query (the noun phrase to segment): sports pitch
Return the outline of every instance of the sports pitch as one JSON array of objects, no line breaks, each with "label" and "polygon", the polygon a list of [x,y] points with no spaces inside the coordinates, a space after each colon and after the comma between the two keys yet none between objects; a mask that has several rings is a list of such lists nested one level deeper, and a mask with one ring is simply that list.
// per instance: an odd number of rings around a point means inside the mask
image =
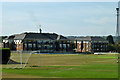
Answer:
[{"label": "sports pitch", "polygon": [[[118,78],[118,70],[117,55],[115,54],[97,55],[90,54],[85,55],[81,54],[40,54],[40,59],[39,58],[39,54],[31,54],[28,60],[24,60],[28,62],[27,63],[23,69],[16,68],[14,69],[10,68],[6,68],[5,69],[6,65],[3,65],[3,71],[2,69],[3,74],[2,78]],[[6,66],[14,66],[19,65],[21,64],[10,64]],[[18,61],[19,62],[21,60],[18,60]],[[16,58],[18,59],[20,58]],[[40,62],[38,61],[40,60]],[[37,67],[38,66],[40,67]]]}]

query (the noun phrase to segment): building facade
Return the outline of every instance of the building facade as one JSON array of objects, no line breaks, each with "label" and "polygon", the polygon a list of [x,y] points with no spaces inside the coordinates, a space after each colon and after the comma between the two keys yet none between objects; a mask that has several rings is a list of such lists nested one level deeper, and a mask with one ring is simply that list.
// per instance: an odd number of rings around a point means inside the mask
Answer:
[{"label": "building facade", "polygon": [[27,51],[35,51],[39,50],[44,53],[80,53],[87,52],[91,53],[98,52],[106,52],[108,51],[107,47],[108,45],[108,41],[100,37],[94,37],[90,36],[86,37],[72,38],[67,38],[61,35],[60,35],[53,33],[21,33],[23,34],[19,34],[8,36],[7,38],[3,39],[3,40],[2,46],[5,48],[10,48],[11,50],[15,50],[20,51],[18,50]]},{"label": "building facade", "polygon": [[7,48],[7,47],[11,49],[12,50],[16,50],[31,51],[40,50],[42,52],[46,53],[50,52],[48,53],[55,52],[72,52],[72,48],[70,46],[70,40],[69,40],[65,37],[64,36],[53,33],[24,33],[20,34],[14,35],[8,37],[4,39],[3,40],[3,47]]},{"label": "building facade", "polygon": [[108,44],[109,42],[103,38],[99,37],[96,37],[88,36],[86,37],[72,38],[68,38],[73,41],[74,41],[75,45],[75,50],[74,48],[75,52],[88,52],[92,53],[97,52],[108,52]]}]

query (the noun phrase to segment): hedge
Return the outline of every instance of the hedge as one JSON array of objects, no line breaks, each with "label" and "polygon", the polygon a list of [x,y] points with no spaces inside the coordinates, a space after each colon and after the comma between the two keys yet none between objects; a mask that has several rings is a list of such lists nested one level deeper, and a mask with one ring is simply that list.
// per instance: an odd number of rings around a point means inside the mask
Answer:
[{"label": "hedge", "polygon": [[[10,57],[10,54],[11,53],[9,48],[0,48],[0,59],[2,57],[2,59],[0,60],[0,64],[2,63],[2,64],[7,64],[8,61]],[[2,61],[1,60],[2,60]]]}]

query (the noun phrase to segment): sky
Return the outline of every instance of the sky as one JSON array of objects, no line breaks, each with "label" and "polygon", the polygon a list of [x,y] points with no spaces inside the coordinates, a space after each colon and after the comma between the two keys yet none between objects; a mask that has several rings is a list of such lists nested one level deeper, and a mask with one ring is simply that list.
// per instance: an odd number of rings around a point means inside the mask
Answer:
[{"label": "sky", "polygon": [[38,32],[39,26],[40,24],[41,26],[43,34],[44,33],[55,33],[60,34],[66,36],[98,36],[115,35],[116,33],[116,8],[118,5],[118,3],[116,2],[2,2],[2,35],[6,35],[19,34],[25,32]]},{"label": "sky", "polygon": [[118,2],[120,0],[0,0],[0,2]]}]

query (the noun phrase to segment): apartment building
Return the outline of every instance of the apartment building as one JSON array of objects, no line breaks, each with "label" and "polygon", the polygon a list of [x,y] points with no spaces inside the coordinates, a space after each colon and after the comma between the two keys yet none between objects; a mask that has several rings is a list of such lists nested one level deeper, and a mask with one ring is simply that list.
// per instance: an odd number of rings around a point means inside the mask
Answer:
[{"label": "apartment building", "polygon": [[75,45],[75,52],[107,52],[108,50],[108,44],[109,42],[103,38],[101,37],[85,36],[87,37],[72,38],[68,38],[72,41],[74,41]]}]

